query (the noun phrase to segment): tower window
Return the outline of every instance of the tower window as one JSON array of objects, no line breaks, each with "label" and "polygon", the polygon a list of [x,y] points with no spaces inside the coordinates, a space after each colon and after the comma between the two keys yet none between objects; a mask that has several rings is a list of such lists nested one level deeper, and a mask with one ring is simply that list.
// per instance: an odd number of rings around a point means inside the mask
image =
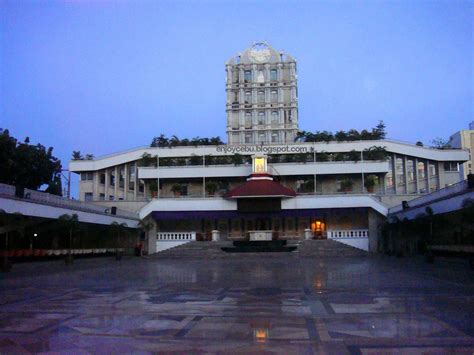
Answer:
[{"label": "tower window", "polygon": [[251,81],[252,74],[251,76],[251,71],[247,70],[245,71],[244,72],[244,80],[247,81]]},{"label": "tower window", "polygon": [[278,100],[278,91],[276,90],[272,90],[271,93],[271,101],[273,102],[277,102]]},{"label": "tower window", "polygon": [[277,71],[276,69],[272,69],[270,72],[270,80],[273,81],[277,81]]}]

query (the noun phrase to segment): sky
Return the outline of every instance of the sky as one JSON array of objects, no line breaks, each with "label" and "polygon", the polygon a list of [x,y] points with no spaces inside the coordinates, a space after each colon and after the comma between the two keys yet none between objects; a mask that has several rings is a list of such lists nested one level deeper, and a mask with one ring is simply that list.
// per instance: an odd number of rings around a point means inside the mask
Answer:
[{"label": "sky", "polygon": [[225,61],[258,41],[265,40],[276,49],[286,51],[298,61],[299,128],[308,131],[372,128],[381,120],[385,122],[390,139],[429,144],[436,137],[446,138],[474,121],[474,1],[230,1],[56,1],[0,0],[0,128],[6,128],[20,140],[29,135],[31,142],[53,147],[65,168],[73,150],[98,156],[149,144],[154,136],[175,134],[183,138],[220,136],[226,141],[225,84]]}]

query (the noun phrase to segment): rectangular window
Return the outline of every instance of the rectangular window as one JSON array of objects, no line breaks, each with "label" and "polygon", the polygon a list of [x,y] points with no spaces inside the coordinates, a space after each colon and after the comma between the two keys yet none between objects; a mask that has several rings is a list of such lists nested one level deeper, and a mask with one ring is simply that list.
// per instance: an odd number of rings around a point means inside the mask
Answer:
[{"label": "rectangular window", "polygon": [[104,201],[105,199],[105,194],[104,193],[100,193],[99,198],[99,200]]},{"label": "rectangular window", "polygon": [[251,72],[250,70],[246,70],[245,72],[244,70],[244,79],[246,82],[250,82],[252,77]]},{"label": "rectangular window", "polygon": [[258,135],[258,143],[264,143],[265,141],[265,133],[261,132]]},{"label": "rectangular window", "polygon": [[124,183],[125,179],[124,168],[120,168],[119,173],[119,186],[120,188],[124,188]]},{"label": "rectangular window", "polygon": [[252,127],[252,116],[251,112],[246,112],[245,115],[245,128],[247,128],[247,129]]},{"label": "rectangular window", "polygon": [[251,133],[247,133],[246,135],[245,133],[245,143],[252,143],[252,135]]},{"label": "rectangular window", "polygon": [[92,181],[93,179],[93,172],[82,172],[81,175],[81,181]]},{"label": "rectangular window", "polygon": [[271,93],[271,101],[273,102],[277,102],[278,100],[278,91],[276,90],[272,90]]},{"label": "rectangular window", "polygon": [[105,184],[106,174],[104,173],[100,173],[100,184],[104,185]]},{"label": "rectangular window", "polygon": [[93,193],[91,192],[86,192],[84,196],[84,200],[87,201],[92,201],[93,199]]},{"label": "rectangular window", "polygon": [[277,81],[277,70],[275,69],[271,69],[270,74],[270,80],[273,81]]},{"label": "rectangular window", "polygon": [[272,125],[275,125],[279,123],[279,116],[278,111],[272,111],[271,115],[271,119]]},{"label": "rectangular window", "polygon": [[397,183],[397,185],[405,185],[405,174],[404,170],[403,159],[401,158],[396,158],[395,163],[395,168]]},{"label": "rectangular window", "polygon": [[425,163],[420,161],[419,163],[418,161],[418,178],[421,180],[426,178],[425,167]]},{"label": "rectangular window", "polygon": [[458,172],[459,170],[459,166],[457,162],[445,162],[444,165],[444,171],[447,172]]},{"label": "rectangular window", "polygon": [[245,94],[245,103],[252,103],[252,95],[251,91],[246,91]]},{"label": "rectangular window", "polygon": [[430,177],[437,176],[437,167],[435,163],[430,162],[429,165],[429,175]]},{"label": "rectangular window", "polygon": [[114,196],[113,195],[109,195],[109,200],[112,201],[114,200]]},{"label": "rectangular window", "polygon": [[408,181],[411,182],[415,181],[415,163],[413,159],[407,159],[407,167]]},{"label": "rectangular window", "polygon": [[265,113],[264,111],[260,111],[258,114],[258,124],[260,125],[264,125],[265,123]]},{"label": "rectangular window", "polygon": [[273,143],[278,143],[279,141],[279,137],[278,132],[272,132],[271,137],[272,144]]},{"label": "rectangular window", "polygon": [[135,169],[135,164],[131,164],[128,169],[128,178],[129,184],[128,189],[133,191],[135,187],[135,174],[136,176]]},{"label": "rectangular window", "polygon": [[115,177],[114,173],[111,173],[110,176],[110,186],[115,186]]}]

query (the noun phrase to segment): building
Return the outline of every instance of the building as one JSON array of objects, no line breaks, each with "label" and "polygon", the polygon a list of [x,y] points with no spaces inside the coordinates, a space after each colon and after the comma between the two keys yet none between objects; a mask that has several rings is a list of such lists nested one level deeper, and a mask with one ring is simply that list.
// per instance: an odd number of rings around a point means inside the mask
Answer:
[{"label": "building", "polygon": [[297,77],[296,70],[296,61],[292,56],[283,52],[277,52],[265,42],[258,42],[240,54],[235,55],[226,62],[227,122],[228,144],[239,144],[282,143],[293,142],[298,131]]},{"label": "building", "polygon": [[467,179],[467,175],[473,173],[474,159],[474,154],[473,156],[474,148],[474,121],[469,124],[469,130],[462,130],[457,132],[451,136],[448,145],[453,148],[457,148],[469,150],[470,154],[469,160],[459,166],[459,171],[462,179]]},{"label": "building", "polygon": [[[138,212],[141,218],[153,221],[153,229],[149,232],[148,243],[149,252],[153,252],[172,242],[216,238],[234,240],[245,238],[254,231],[269,231],[279,239],[331,238],[372,251],[377,251],[377,234],[389,207],[460,181],[458,165],[470,159],[468,152],[461,149],[435,149],[389,140],[338,141],[310,143],[293,142],[297,132],[296,63],[290,56],[279,53],[266,44],[259,43],[226,63],[228,99],[232,101],[227,107],[229,144],[213,146],[143,147],[90,160],[70,161],[69,169],[81,175],[79,198],[101,204],[106,208],[115,206],[121,209]],[[278,111],[279,120],[272,126],[271,116],[274,110]],[[264,112],[265,124],[259,126],[258,115],[260,111]],[[271,100],[273,88],[277,89],[278,105]],[[260,107],[258,96],[261,89],[265,90]],[[249,111],[252,115],[246,127],[246,116]],[[247,90],[252,101],[244,100]],[[278,132],[278,139],[273,139],[273,132]]]}]

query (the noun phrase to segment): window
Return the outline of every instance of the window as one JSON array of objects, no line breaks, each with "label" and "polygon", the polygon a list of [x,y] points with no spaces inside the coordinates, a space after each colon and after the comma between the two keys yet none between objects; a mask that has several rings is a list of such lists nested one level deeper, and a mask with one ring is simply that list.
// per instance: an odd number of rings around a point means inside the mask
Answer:
[{"label": "window", "polygon": [[258,142],[261,143],[263,142],[264,144],[265,140],[265,134],[264,132],[260,132],[258,135]]},{"label": "window", "polygon": [[388,189],[393,188],[394,184],[393,179],[393,165],[391,157],[388,161],[389,165],[389,168],[387,173],[385,176],[385,182],[386,186]]},{"label": "window", "polygon": [[104,185],[105,184],[106,174],[104,173],[100,173],[100,184]]},{"label": "window", "polygon": [[272,132],[271,135],[271,139],[272,143],[278,143],[279,141],[279,137],[278,132]]},{"label": "window", "polygon": [[109,200],[112,201],[114,200],[114,196],[113,195],[109,195]]},{"label": "window", "polygon": [[251,112],[246,112],[245,115],[245,128],[251,128],[252,126],[252,116]]},{"label": "window", "polygon": [[240,143],[239,138],[239,133],[235,132],[233,132],[232,135],[232,142],[235,144]]},{"label": "window", "polygon": [[271,101],[273,102],[277,102],[278,100],[278,91],[276,90],[271,90]]},{"label": "window", "polygon": [[270,80],[273,81],[277,81],[277,70],[275,69],[271,69],[270,74]]},{"label": "window", "polygon": [[407,169],[408,181],[411,182],[415,181],[415,163],[413,159],[407,159]]},{"label": "window", "polygon": [[120,168],[119,173],[119,186],[120,188],[124,188],[124,183],[125,179],[124,168]]},{"label": "window", "polygon": [[91,192],[86,192],[84,196],[84,200],[87,201],[92,201],[93,199],[93,193]]},{"label": "window", "polygon": [[272,111],[271,116],[271,120],[272,124],[278,124],[279,122],[279,116],[278,111]]},{"label": "window", "polygon": [[260,111],[258,114],[258,124],[260,125],[264,125],[265,123],[265,113],[264,111]]},{"label": "window", "polygon": [[426,178],[425,167],[425,163],[423,162],[418,162],[418,178],[421,180]]},{"label": "window", "polygon": [[252,134],[250,133],[246,133],[245,136],[245,143],[252,143]]},{"label": "window", "polygon": [[82,172],[81,175],[81,181],[89,181],[93,180],[93,172]]},{"label": "window", "polygon": [[396,158],[395,163],[395,168],[397,183],[397,185],[405,185],[405,178],[404,174],[405,174],[404,170],[403,159],[401,158]]},{"label": "window", "polygon": [[100,193],[99,198],[99,200],[104,201],[105,199],[105,194],[104,193]]},{"label": "window", "polygon": [[110,186],[115,186],[115,177],[114,173],[111,173],[110,176]]},{"label": "window", "polygon": [[251,80],[251,76],[252,78],[251,72],[250,70],[246,70],[245,72],[244,70],[244,80],[248,82],[252,81]]},{"label": "window", "polygon": [[252,95],[251,91],[246,91],[245,94],[245,99],[246,103],[251,103],[252,101]]},{"label": "window", "polygon": [[458,172],[459,170],[459,164],[456,162],[445,162],[444,165],[444,171],[447,172]]},{"label": "window", "polygon": [[265,92],[263,91],[258,91],[258,96],[257,96],[259,104],[260,103],[266,102],[265,101]]},{"label": "window", "polygon": [[437,176],[437,167],[435,163],[430,162],[429,165],[429,175],[430,177]]},{"label": "window", "polygon": [[128,178],[129,184],[128,189],[130,190],[134,190],[135,186],[135,164],[131,164],[128,169]]}]

